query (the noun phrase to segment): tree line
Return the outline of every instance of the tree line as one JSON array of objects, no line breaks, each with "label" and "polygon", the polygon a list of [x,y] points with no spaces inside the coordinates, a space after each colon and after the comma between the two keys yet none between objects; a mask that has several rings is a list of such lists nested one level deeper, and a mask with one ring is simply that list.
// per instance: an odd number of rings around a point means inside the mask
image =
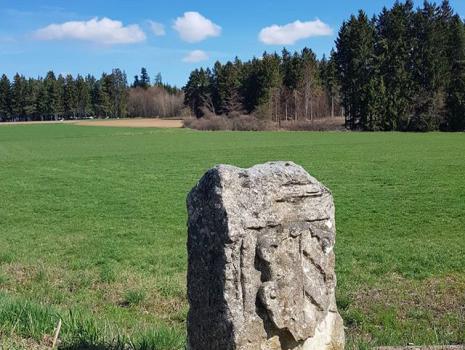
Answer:
[{"label": "tree line", "polygon": [[335,62],[342,102],[346,112],[346,124],[350,129],[397,131],[465,130],[465,27],[463,21],[453,10],[447,0],[438,5],[425,1],[422,7],[414,9],[413,0],[402,2],[397,1],[391,9],[384,8],[380,14],[371,19],[362,11],[343,23],[336,42],[336,50],[331,59]]},{"label": "tree line", "polygon": [[322,117],[340,115],[339,94],[336,86],[334,65],[324,57],[320,61],[311,49],[305,48],[300,52],[291,53],[287,49],[283,49],[281,54],[265,52],[262,57],[243,62],[237,58],[224,64],[217,61],[212,69],[197,69],[192,72],[184,89],[185,97],[185,103],[198,118],[211,114],[229,116],[239,114],[247,114],[254,113],[259,119],[269,119],[277,122],[295,120],[311,120]]},{"label": "tree line", "polygon": [[[142,68],[140,76],[136,76],[133,84],[129,86],[125,72],[119,69],[113,69],[111,73],[103,73],[98,80],[92,75],[83,76],[61,75],[56,76],[53,71],[48,72],[44,78],[27,78],[17,72],[11,81],[4,73],[0,79],[0,121],[58,120],[63,119],[79,119],[92,117],[101,118],[175,116],[180,114],[183,107],[183,95],[180,89],[162,82],[161,74],[156,75],[155,84],[151,85],[146,68]],[[146,107],[145,112],[138,105],[143,102]]]},{"label": "tree line", "polygon": [[415,9],[412,0],[396,1],[390,9],[384,8],[381,13],[370,18],[362,11],[343,23],[339,31],[335,47],[328,58],[317,59],[311,49],[306,48],[300,52],[289,53],[285,48],[281,54],[265,52],[262,57],[243,62],[239,58],[225,64],[217,62],[212,69],[196,69],[191,73],[187,84],[184,88],[186,104],[198,118],[211,114],[227,116],[246,113],[277,122],[284,120],[306,120],[344,114],[347,128],[354,130],[406,131],[465,130],[465,25],[446,0],[439,5],[425,0],[423,6]]}]

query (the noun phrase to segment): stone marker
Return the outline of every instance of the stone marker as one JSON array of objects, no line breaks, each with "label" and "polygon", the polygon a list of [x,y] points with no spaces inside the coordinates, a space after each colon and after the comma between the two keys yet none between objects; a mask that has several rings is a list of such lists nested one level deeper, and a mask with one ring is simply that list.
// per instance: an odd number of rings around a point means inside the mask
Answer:
[{"label": "stone marker", "polygon": [[344,332],[342,319],[337,311],[335,297],[336,278],[334,270],[335,218],[333,199],[330,191],[307,173],[302,167],[290,162],[274,162],[243,169],[224,165],[218,166],[208,171],[188,196],[188,296],[190,307],[187,324],[189,350],[339,350],[344,348]]}]

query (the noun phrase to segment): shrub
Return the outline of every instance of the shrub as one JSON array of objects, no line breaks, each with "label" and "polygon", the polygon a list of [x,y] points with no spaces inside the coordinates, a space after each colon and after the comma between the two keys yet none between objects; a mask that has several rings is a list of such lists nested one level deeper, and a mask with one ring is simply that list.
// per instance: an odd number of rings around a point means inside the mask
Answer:
[{"label": "shrub", "polygon": [[209,115],[202,118],[194,118],[190,117],[183,120],[184,127],[198,130],[209,131],[227,130],[238,131],[252,131],[275,130],[280,129],[294,131],[320,131],[341,130],[345,130],[344,123],[344,118],[332,118],[316,119],[312,121],[281,121],[279,128],[276,122],[268,120],[260,119],[252,115],[236,115],[224,116]]},{"label": "shrub", "polygon": [[344,118],[338,117],[336,118],[328,118],[316,119],[312,121],[308,120],[294,121],[281,121],[281,128],[285,130],[296,131],[341,131],[345,130],[344,122]]}]

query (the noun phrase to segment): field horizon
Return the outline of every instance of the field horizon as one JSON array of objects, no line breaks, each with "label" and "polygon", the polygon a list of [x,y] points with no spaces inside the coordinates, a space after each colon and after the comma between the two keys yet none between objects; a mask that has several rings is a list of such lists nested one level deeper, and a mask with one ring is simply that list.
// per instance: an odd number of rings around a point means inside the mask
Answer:
[{"label": "field horizon", "polygon": [[182,349],[185,345],[185,321],[188,307],[186,297],[186,195],[207,169],[221,163],[244,167],[275,160],[293,161],[302,166],[332,191],[335,199],[337,228],[336,269],[338,279],[337,302],[347,328],[348,349],[370,349],[374,346],[465,344],[465,228],[464,134],[446,133],[277,132],[202,132],[185,129],[115,128],[52,124],[7,126],[0,128],[0,288],[0,349],[49,349],[57,321],[63,319],[59,349]]}]

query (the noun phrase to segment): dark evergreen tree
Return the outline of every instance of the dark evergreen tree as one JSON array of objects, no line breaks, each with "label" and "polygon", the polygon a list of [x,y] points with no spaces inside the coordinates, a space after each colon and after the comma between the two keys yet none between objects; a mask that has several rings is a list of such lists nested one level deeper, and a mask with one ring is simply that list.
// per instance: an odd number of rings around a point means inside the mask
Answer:
[{"label": "dark evergreen tree", "polygon": [[119,69],[113,69],[111,74],[106,76],[104,83],[108,92],[110,101],[110,116],[115,118],[118,117],[125,117],[127,114],[127,79],[125,73]]},{"label": "dark evergreen tree", "polygon": [[49,119],[56,119],[60,111],[60,107],[61,99],[58,82],[53,71],[49,71],[46,76],[43,82],[45,91],[44,102],[45,111],[44,112],[45,116]]},{"label": "dark evergreen tree", "polygon": [[40,119],[36,112],[36,102],[38,95],[38,87],[37,80],[30,78],[25,80],[24,103],[24,120],[31,120]]},{"label": "dark evergreen tree", "polygon": [[280,88],[282,80],[280,72],[280,57],[276,54],[270,54],[264,53],[261,59],[254,58],[252,61],[245,64],[242,76],[242,86],[241,90],[242,95],[247,97],[245,103],[245,107],[248,112],[252,112],[261,106],[266,110],[264,112],[271,118],[273,98],[276,93],[276,90]]},{"label": "dark evergreen tree", "polygon": [[378,73],[377,61],[375,55],[375,29],[374,22],[369,19],[363,11],[359,11],[358,17],[352,16],[349,21],[343,23],[336,42],[337,50],[335,57],[338,69],[338,74],[341,85],[341,90],[343,98],[343,103],[346,113],[346,126],[352,129],[370,129],[379,123],[377,119],[382,115],[384,111],[376,111],[369,106],[372,102],[372,95],[371,91],[376,83],[373,81]]},{"label": "dark evergreen tree", "polygon": [[77,100],[76,107],[76,113],[78,118],[83,118],[87,116],[87,115],[91,113],[91,93],[92,85],[87,82],[81,75],[78,75],[75,82],[76,86],[76,96]]},{"label": "dark evergreen tree", "polygon": [[11,113],[11,85],[8,77],[4,74],[3,74],[0,80],[0,121],[6,121],[10,119]]},{"label": "dark evergreen tree", "polygon": [[376,53],[379,64],[379,69],[385,86],[386,98],[386,104],[379,125],[380,129],[385,130],[404,130],[407,128],[410,115],[410,108],[413,97],[413,83],[411,73],[409,69],[410,57],[413,46],[413,39],[411,33],[411,28],[414,14],[413,9],[413,2],[409,0],[404,3],[396,2],[391,10],[384,8],[377,20],[377,34]]},{"label": "dark evergreen tree", "polygon": [[139,86],[145,89],[149,88],[150,86],[150,78],[146,68],[141,68],[141,70],[139,82]]},{"label": "dark evergreen tree", "polygon": [[37,97],[35,101],[35,111],[37,119],[44,120],[47,116],[47,108],[46,104],[47,98],[47,93],[46,88],[44,82],[42,78],[39,78],[37,82]]},{"label": "dark evergreen tree", "polygon": [[451,50],[451,65],[450,76],[451,78],[447,90],[447,108],[446,121],[448,129],[454,131],[465,131],[465,31],[464,24],[459,16],[455,16],[452,21],[451,26],[451,32],[452,40],[455,44],[453,50]]},{"label": "dark evergreen tree", "polygon": [[25,81],[26,79],[18,73],[14,75],[11,92],[11,108],[12,116],[17,120],[22,120],[25,115]]},{"label": "dark evergreen tree", "polygon": [[213,101],[215,108],[216,114],[224,114],[228,115],[233,112],[240,112],[243,110],[242,103],[242,98],[240,94],[240,65],[237,60],[236,63],[228,62],[224,65],[219,62],[215,63],[213,71],[213,88],[214,90],[212,94]]},{"label": "dark evergreen tree", "polygon": [[78,97],[76,85],[74,79],[71,75],[67,75],[65,79],[63,97],[63,103],[64,115],[66,118],[70,118],[75,119],[77,114]]},{"label": "dark evergreen tree", "polygon": [[214,113],[214,108],[212,96],[212,74],[209,69],[205,70],[202,68],[193,71],[190,76],[188,82],[184,88],[185,98],[185,104],[190,107],[198,119],[209,113]]},{"label": "dark evergreen tree", "polygon": [[442,63],[443,46],[441,42],[444,38],[440,37],[439,27],[437,19],[437,15],[439,10],[435,4],[425,1],[423,7],[416,12],[413,19],[412,36],[414,39],[414,44],[412,50],[412,61],[411,65],[412,73],[413,90],[414,96],[412,106],[413,109],[408,128],[415,131],[427,131],[436,129],[440,123],[440,116],[444,111],[444,93],[441,89],[444,83],[441,65]]},{"label": "dark evergreen tree", "polygon": [[103,73],[99,81],[96,83],[95,88],[96,89],[95,94],[96,95],[95,108],[96,115],[100,117],[111,117],[112,107],[111,102],[110,91],[112,84],[112,79],[107,73]]},{"label": "dark evergreen tree", "polygon": [[132,85],[133,88],[141,87],[141,83],[139,79],[139,76],[137,75],[134,76],[134,81]]}]

